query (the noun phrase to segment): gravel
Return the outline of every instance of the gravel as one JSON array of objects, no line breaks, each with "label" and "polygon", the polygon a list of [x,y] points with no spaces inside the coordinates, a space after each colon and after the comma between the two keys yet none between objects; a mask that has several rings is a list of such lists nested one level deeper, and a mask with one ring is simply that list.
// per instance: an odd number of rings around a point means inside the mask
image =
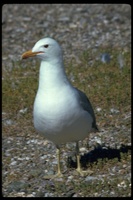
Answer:
[{"label": "gravel", "polygon": [[[103,196],[108,196],[112,197],[121,196],[131,196],[131,170],[130,161],[126,158],[130,158],[130,129],[122,135],[120,131],[110,132],[103,130],[98,134],[90,134],[90,140],[86,139],[82,143],[80,140],[81,160],[84,168],[93,166],[94,172],[93,176],[81,177],[74,173],[76,167],[75,150],[75,144],[69,144],[63,145],[61,157],[61,165],[64,174],[64,178],[58,178],[55,180],[47,180],[43,177],[48,174],[54,174],[57,169],[57,162],[55,152],[56,149],[52,142],[45,140],[39,135],[31,135],[16,137],[10,136],[10,133],[3,135],[2,144],[2,158],[3,162],[2,179],[2,188],[3,196],[8,197],[56,197],[60,196],[64,197]],[[2,66],[4,71],[7,67],[11,73],[12,68],[17,65],[23,52],[32,48],[35,42],[44,37],[52,37],[59,41],[64,51],[64,57],[66,61],[75,58],[77,63],[80,62],[78,57],[82,51],[89,49],[97,52],[99,48],[104,47],[124,49],[126,51],[131,49],[131,7],[127,4],[5,4],[2,9]],[[9,120],[3,119],[4,126],[15,126],[13,120]],[[127,138],[128,143],[122,147],[123,138]],[[27,109],[21,110],[20,114],[26,113]],[[100,181],[102,189],[96,183]],[[87,192],[82,193],[84,189],[80,187],[83,186]],[[117,113],[117,110],[111,110],[112,113]],[[122,57],[120,63],[123,67]],[[105,182],[106,188],[102,187]],[[34,60],[29,62],[37,63]],[[86,145],[89,144],[89,151]],[[116,163],[113,166],[111,162]],[[79,186],[80,182],[83,184]],[[118,162],[122,159],[122,162]],[[115,181],[117,177],[117,183]],[[115,160],[110,159],[115,158]]]},{"label": "gravel", "polygon": [[83,50],[90,49],[94,50],[98,48],[104,46],[124,48],[131,48],[131,9],[130,5],[126,4],[60,4],[4,4],[2,11],[2,51],[3,67],[6,66],[11,67],[13,61],[20,61],[20,56],[25,50],[29,50],[40,38],[47,37],[52,37],[59,41],[63,49],[66,60],[75,57],[78,63],[78,56]]}]

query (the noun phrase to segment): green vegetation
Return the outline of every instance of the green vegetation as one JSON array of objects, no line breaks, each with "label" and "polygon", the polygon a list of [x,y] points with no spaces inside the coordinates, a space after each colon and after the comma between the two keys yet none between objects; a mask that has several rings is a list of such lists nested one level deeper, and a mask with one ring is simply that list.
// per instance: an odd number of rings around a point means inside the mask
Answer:
[{"label": "green vegetation", "polygon": [[[130,53],[128,52],[123,53],[124,61],[124,66],[122,70],[120,70],[119,65],[117,59],[119,51],[115,50],[115,52],[109,52],[112,56],[111,62],[107,64],[102,63],[100,60],[96,61],[94,57],[98,55],[93,55],[94,63],[90,67],[88,62],[89,58],[89,52],[85,51],[81,57],[81,64],[77,65],[75,60],[73,60],[67,65],[66,69],[68,76],[72,73],[74,77],[74,85],[85,92],[93,103],[94,110],[96,107],[100,107],[104,110],[105,108],[107,114],[112,107],[114,107],[122,112],[121,114],[126,111],[130,111],[131,97],[131,78]],[[28,61],[30,67],[23,67],[24,64],[22,60],[18,63],[14,63],[14,65],[11,72],[3,70],[2,93],[3,93],[2,100],[2,104],[3,112],[7,112],[14,117],[18,111],[23,108],[28,107],[28,112],[31,113],[32,111],[32,106],[38,85],[38,81],[39,61],[36,66],[36,63],[32,69],[31,65],[33,65]]]},{"label": "green vegetation", "polygon": [[[98,59],[99,55],[97,52],[86,51],[79,57],[80,63],[76,64],[76,59],[72,59],[69,63],[65,59],[66,72],[69,78],[73,77],[72,80],[73,85],[86,93],[92,103],[96,116],[97,122],[99,129],[106,130],[108,134],[99,135],[107,147],[106,141],[110,141],[112,136],[114,138],[113,142],[121,145],[122,144],[126,145],[130,143],[130,135],[131,119],[130,115],[131,109],[131,55],[129,51],[119,51],[119,49],[102,49],[98,52],[108,52],[111,56],[111,61],[108,63],[103,63]],[[35,131],[33,125],[32,119],[33,105],[38,86],[39,67],[40,63],[37,61],[33,63],[32,59],[21,61],[17,63],[13,63],[13,67],[10,71],[7,66],[3,69],[2,90],[2,107],[3,119],[9,119],[13,120],[14,124],[9,126],[3,122],[3,137],[12,136],[20,136],[33,135]],[[75,178],[75,177],[68,181],[68,173],[66,172],[62,181],[54,180],[52,188],[48,181],[45,187],[46,191],[54,192],[55,195],[60,196],[73,196],[75,193],[82,197],[95,196],[99,196],[99,194],[104,197],[117,196],[131,196],[131,186],[129,178],[131,157],[130,152],[124,152],[120,151],[120,162],[117,157],[109,159],[105,157],[104,159],[100,158],[91,163],[87,163],[87,167],[91,168],[94,172],[93,176],[97,178],[88,182],[83,179]],[[122,54],[124,61],[123,69],[120,69],[118,61],[118,54]],[[6,165],[11,162],[10,161],[7,156]],[[25,109],[27,110],[23,113],[19,111]],[[19,174],[16,178],[16,182],[19,178]],[[67,167],[70,171],[74,169]],[[30,187],[27,191],[30,193]],[[12,179],[12,177],[8,177],[8,179]],[[39,191],[37,195],[41,195]],[[101,110],[97,111],[99,107]],[[33,177],[33,179],[37,178],[39,177]]]}]

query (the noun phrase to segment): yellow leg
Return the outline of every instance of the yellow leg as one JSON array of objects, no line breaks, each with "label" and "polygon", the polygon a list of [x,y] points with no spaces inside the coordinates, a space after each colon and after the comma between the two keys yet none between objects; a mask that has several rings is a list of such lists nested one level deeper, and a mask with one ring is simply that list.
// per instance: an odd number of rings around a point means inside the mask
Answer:
[{"label": "yellow leg", "polygon": [[63,176],[61,172],[60,161],[60,148],[57,147],[57,152],[56,150],[57,155],[58,165],[58,171],[56,175],[54,176],[61,177]]},{"label": "yellow leg", "polygon": [[77,169],[76,169],[78,173],[80,173],[81,176],[85,176],[89,174],[92,174],[94,172],[88,169],[87,171],[83,171],[81,168],[80,159],[79,151],[79,147],[78,142],[76,142],[76,146],[77,158]]},{"label": "yellow leg", "polygon": [[81,170],[80,159],[80,155],[77,154],[77,169],[76,169],[79,173],[83,170]]},{"label": "yellow leg", "polygon": [[57,174],[53,175],[47,175],[43,177],[46,179],[53,179],[57,177],[63,177],[63,174],[61,173],[60,160],[60,148],[57,146],[56,145],[57,150],[56,151],[58,164],[57,165]]}]

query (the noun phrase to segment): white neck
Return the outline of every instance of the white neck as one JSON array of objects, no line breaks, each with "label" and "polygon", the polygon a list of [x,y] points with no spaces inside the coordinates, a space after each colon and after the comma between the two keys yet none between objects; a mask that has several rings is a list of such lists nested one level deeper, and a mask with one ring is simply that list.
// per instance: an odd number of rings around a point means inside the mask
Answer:
[{"label": "white neck", "polygon": [[39,80],[39,91],[40,89],[42,93],[44,91],[45,93],[48,92],[58,89],[63,86],[63,85],[67,83],[67,84],[69,83],[70,84],[68,80],[64,69],[63,62],[57,61],[57,62],[53,64],[54,63],[50,63],[45,61],[41,61],[40,71]]}]

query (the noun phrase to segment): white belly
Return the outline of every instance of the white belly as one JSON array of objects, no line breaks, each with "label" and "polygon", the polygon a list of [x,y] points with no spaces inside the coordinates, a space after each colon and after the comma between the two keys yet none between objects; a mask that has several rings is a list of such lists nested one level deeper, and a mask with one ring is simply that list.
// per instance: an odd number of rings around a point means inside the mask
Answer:
[{"label": "white belly", "polygon": [[63,143],[76,141],[84,139],[88,134],[91,129],[92,123],[92,118],[88,112],[80,108],[79,104],[72,98],[67,97],[62,99],[60,98],[56,98],[56,96],[53,102],[51,98],[50,100],[38,96],[36,98],[34,105],[34,125],[37,131],[42,134],[44,135],[44,137],[52,141],[56,144],[60,144]]}]

